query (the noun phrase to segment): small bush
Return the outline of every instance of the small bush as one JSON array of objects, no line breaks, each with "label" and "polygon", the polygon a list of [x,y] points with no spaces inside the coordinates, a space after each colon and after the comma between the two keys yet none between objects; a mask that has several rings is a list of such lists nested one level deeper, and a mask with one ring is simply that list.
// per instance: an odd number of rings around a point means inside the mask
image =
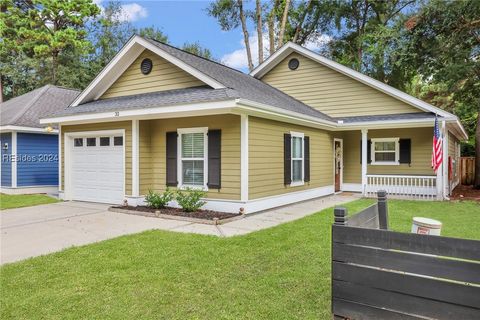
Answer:
[{"label": "small bush", "polygon": [[192,212],[196,211],[202,207],[206,202],[200,199],[205,196],[207,192],[195,189],[187,188],[184,190],[178,190],[176,195],[176,199],[178,203],[185,212]]},{"label": "small bush", "polygon": [[161,194],[159,194],[151,190],[149,190],[148,194],[145,198],[145,200],[148,206],[153,208],[156,209],[160,209],[165,208],[165,207],[168,203],[174,199],[174,193],[168,188]]}]

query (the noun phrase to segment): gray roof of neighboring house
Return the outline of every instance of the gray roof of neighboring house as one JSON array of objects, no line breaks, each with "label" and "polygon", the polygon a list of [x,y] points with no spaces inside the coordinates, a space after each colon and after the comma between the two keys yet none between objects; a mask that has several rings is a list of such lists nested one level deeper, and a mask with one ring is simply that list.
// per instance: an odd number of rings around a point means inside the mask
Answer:
[{"label": "gray roof of neighboring house", "polygon": [[199,103],[204,102],[223,101],[235,98],[233,90],[229,89],[212,89],[209,87],[193,87],[191,88],[170,90],[111,98],[107,99],[102,99],[79,105],[74,107],[70,107],[62,111],[55,114],[55,116],[63,116],[75,114],[100,112],[109,111],[118,111],[132,109],[159,107],[175,104],[190,103],[195,102]]},{"label": "gray roof of neighboring house", "polygon": [[[195,88],[191,90],[174,90],[163,92],[166,94],[142,94],[125,97],[93,101],[69,108],[59,114],[73,114],[87,112],[101,112],[105,110],[116,110],[116,108],[129,109],[141,108],[171,104],[190,103],[239,98],[276,107],[310,116],[332,121],[334,120],[327,115],[299,101],[279,90],[251,76],[226,66],[195,55],[174,47],[156,41],[148,38],[143,38],[147,41],[220,83],[227,89],[214,89],[207,87],[201,89]],[[129,102],[123,106],[122,102]],[[105,102],[111,100],[112,102]]]},{"label": "gray roof of neighboring house", "polygon": [[40,128],[45,126],[40,124],[39,120],[52,115],[66,108],[75,98],[79,94],[78,90],[67,89],[51,85],[46,85],[17,97],[11,99],[0,104],[0,126],[19,126]]},{"label": "gray roof of neighboring house", "polygon": [[348,117],[344,117],[334,118],[338,121],[341,120],[345,123],[356,123],[378,121],[402,120],[433,119],[435,118],[435,114],[428,112],[418,112],[414,113],[395,114],[379,115],[356,116]]}]

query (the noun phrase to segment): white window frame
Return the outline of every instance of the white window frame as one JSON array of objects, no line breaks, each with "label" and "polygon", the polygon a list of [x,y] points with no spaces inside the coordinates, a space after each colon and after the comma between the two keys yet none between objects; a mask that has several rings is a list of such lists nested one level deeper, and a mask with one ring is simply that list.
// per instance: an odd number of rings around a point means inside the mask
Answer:
[{"label": "white window frame", "polygon": [[[372,138],[371,141],[372,145],[371,146],[371,165],[400,165],[399,159],[400,157],[399,146],[399,142],[400,138]],[[378,151],[378,153],[384,153],[386,152],[395,153],[395,161],[375,161],[375,143],[378,142],[395,142],[395,151]]]},{"label": "white window frame", "polygon": [[[188,188],[201,190],[208,191],[208,185],[207,187],[208,177],[208,127],[197,127],[193,128],[181,128],[177,129],[178,138],[177,139],[177,165],[178,189],[184,189]],[[190,133],[204,133],[204,154],[203,158],[182,158],[182,135]],[[202,186],[196,185],[185,185],[183,182],[183,160],[202,160],[204,163],[204,180]]]},{"label": "white window frame", "polygon": [[[290,140],[291,146],[291,181],[290,186],[293,187],[298,186],[302,186],[306,183],[304,181],[305,175],[304,168],[305,170],[305,150],[304,133],[296,132],[290,132],[291,138],[291,142]],[[294,137],[301,138],[302,140],[302,157],[300,158],[294,158],[293,155],[293,143]],[[301,168],[301,181],[294,181],[293,178],[293,164],[294,160],[296,161],[301,160],[302,163]]]}]

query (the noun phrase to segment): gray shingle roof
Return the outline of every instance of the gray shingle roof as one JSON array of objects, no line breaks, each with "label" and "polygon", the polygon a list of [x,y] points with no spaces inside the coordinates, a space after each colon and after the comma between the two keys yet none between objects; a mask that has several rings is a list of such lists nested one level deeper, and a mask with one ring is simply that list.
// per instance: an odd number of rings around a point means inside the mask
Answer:
[{"label": "gray shingle roof", "polygon": [[195,87],[191,88],[171,90],[111,98],[107,99],[98,100],[68,108],[55,114],[55,116],[61,116],[84,113],[90,113],[110,111],[118,111],[132,109],[136,109],[167,106],[185,103],[222,101],[229,100],[236,98],[234,90],[228,89],[212,89],[209,87]]},{"label": "gray shingle roof", "polygon": [[247,99],[253,101],[281,108],[286,110],[300,113],[306,115],[316,117],[327,120],[332,120],[332,118],[325,114],[299,101],[279,90],[249,75],[243,73],[239,71],[209,60],[192,54],[166,44],[147,38],[143,38],[168,53],[219,82],[225,86],[236,91],[239,98]]},{"label": "gray shingle roof", "polygon": [[380,115],[357,116],[347,117],[335,118],[335,120],[343,120],[344,123],[356,123],[376,121],[402,120],[433,119],[435,118],[435,114],[428,112],[417,112],[415,113],[394,114]]},{"label": "gray shingle roof", "polygon": [[5,126],[9,125],[40,128],[45,126],[40,124],[39,120],[52,115],[66,108],[75,98],[80,92],[75,90],[58,87],[51,85],[46,85],[42,87],[29,92],[25,94],[11,99],[0,104],[0,125]]}]

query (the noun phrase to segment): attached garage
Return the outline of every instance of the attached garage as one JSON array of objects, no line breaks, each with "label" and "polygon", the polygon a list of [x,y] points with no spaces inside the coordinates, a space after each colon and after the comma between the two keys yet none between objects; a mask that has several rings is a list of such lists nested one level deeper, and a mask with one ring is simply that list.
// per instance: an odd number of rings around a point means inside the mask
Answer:
[{"label": "attached garage", "polygon": [[85,132],[65,135],[66,165],[69,173],[65,175],[65,186],[66,198],[70,200],[86,201],[117,204],[123,201],[125,194],[125,172],[124,165],[125,161],[124,138],[124,133],[119,131],[115,132],[109,131],[103,132]]}]

